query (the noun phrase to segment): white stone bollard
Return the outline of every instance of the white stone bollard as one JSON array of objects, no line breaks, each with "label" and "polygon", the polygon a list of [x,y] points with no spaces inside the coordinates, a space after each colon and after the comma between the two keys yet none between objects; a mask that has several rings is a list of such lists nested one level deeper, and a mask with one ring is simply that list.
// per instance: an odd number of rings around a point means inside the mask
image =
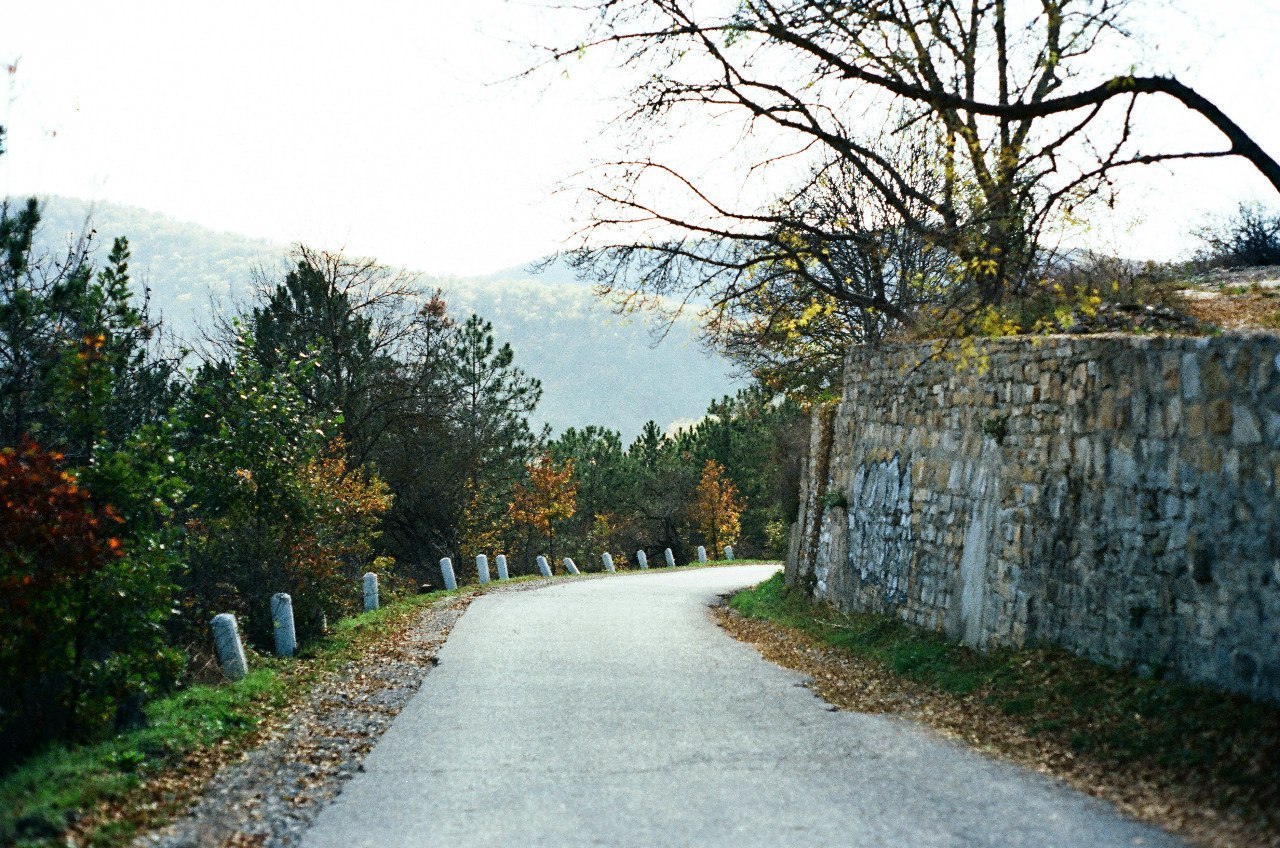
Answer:
[{"label": "white stone bollard", "polygon": [[606,552],[602,554],[602,561],[605,571],[609,573],[616,573],[615,565],[612,557],[610,553]]},{"label": "white stone bollard", "polygon": [[376,574],[372,572],[368,572],[363,575],[364,611],[378,610],[379,606],[379,598],[378,579]]},{"label": "white stone bollard", "polygon": [[452,562],[449,557],[445,557],[440,560],[440,569],[446,590],[457,590],[457,583]]},{"label": "white stone bollard", "polygon": [[726,561],[733,561],[734,557],[733,546],[726,546],[724,549],[724,557]]},{"label": "white stone bollard", "polygon": [[270,607],[274,630],[275,650],[277,656],[290,657],[296,655],[297,643],[291,596],[286,593],[277,593],[271,597]]},{"label": "white stone bollard", "polygon": [[476,556],[476,566],[479,583],[486,584],[490,582],[490,574],[489,570],[488,559],[486,555],[481,554]]},{"label": "white stone bollard", "polygon": [[495,557],[495,563],[497,570],[498,579],[501,581],[508,580],[509,576],[507,561],[505,555],[500,554]]},{"label": "white stone bollard", "polygon": [[223,673],[230,681],[239,681],[247,675],[247,662],[239,635],[235,615],[228,613],[223,613],[214,617],[211,623],[215,649]]},{"label": "white stone bollard", "polygon": [[552,577],[552,572],[547,559],[545,556],[539,555],[537,558],[537,565],[541,574],[544,578],[548,578]]},{"label": "white stone bollard", "polygon": [[639,568],[647,570],[649,568],[646,551],[642,550],[638,550],[636,555]]},{"label": "white stone bollard", "polygon": [[705,546],[699,545],[697,548],[697,554],[698,562],[704,564],[708,561],[707,558],[707,554]]},{"label": "white stone bollard", "polygon": [[579,571],[571,557],[564,557],[563,564],[567,572],[572,575],[577,575],[581,573]]},{"label": "white stone bollard", "polygon": [[673,553],[670,548],[666,548],[664,552],[664,556],[667,567],[675,567],[675,561]]}]

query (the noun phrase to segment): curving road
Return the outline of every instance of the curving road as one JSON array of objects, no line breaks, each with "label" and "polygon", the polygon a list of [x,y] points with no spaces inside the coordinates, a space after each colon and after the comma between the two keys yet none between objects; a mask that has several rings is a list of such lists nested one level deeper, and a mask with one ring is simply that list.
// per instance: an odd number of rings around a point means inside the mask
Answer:
[{"label": "curving road", "polygon": [[1131,822],[1107,806],[1026,770],[997,762],[941,739],[915,724],[886,717],[829,711],[794,672],[774,666],[715,627],[705,609],[721,594],[763,580],[774,567],[745,566],[681,571],[658,571],[561,584],[536,591],[491,594],[475,600],[441,651],[439,664],[365,761],[365,766],[304,837],[305,848],[525,846],[891,846],[898,848],[945,846],[1170,846],[1183,844],[1160,831]]}]

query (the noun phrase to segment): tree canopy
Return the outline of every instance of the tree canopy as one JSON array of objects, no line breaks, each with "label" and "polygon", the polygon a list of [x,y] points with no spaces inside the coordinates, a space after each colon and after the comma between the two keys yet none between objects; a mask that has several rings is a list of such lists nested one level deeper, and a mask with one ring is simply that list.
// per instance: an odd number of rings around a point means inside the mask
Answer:
[{"label": "tree canopy", "polygon": [[[1280,191],[1280,165],[1221,110],[1180,79],[1121,68],[1099,72],[1100,59],[1129,38],[1126,0],[855,0],[752,0],[720,5],[690,0],[606,0],[563,8],[582,28],[578,39],[545,47],[548,64],[560,66],[596,52],[635,75],[621,122],[630,149],[584,176],[583,221],[570,255],[581,273],[627,304],[709,302],[715,339],[763,374],[778,368],[778,355],[805,373],[824,357],[820,340],[837,328],[845,343],[877,339],[886,326],[904,326],[932,317],[961,330],[985,319],[985,310],[1016,300],[1037,283],[1055,257],[1051,238],[1114,200],[1122,172],[1135,166],[1189,159],[1243,158]],[[660,141],[700,121],[728,122],[756,144],[736,143],[723,160],[740,179],[690,169],[664,152]],[[1169,99],[1202,118],[1225,138],[1220,147],[1196,150],[1175,139],[1142,140],[1138,104],[1154,98]],[[776,183],[791,186],[760,202],[759,187]]]}]

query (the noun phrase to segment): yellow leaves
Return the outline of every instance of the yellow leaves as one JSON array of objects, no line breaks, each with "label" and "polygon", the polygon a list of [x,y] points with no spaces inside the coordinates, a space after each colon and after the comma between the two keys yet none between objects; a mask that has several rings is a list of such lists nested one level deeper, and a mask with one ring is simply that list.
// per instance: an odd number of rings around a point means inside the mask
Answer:
[{"label": "yellow leaves", "polygon": [[808,326],[820,317],[828,317],[835,312],[835,303],[833,298],[825,296],[813,299],[803,311],[796,323],[797,328],[803,328]]},{"label": "yellow leaves", "polygon": [[977,327],[979,335],[991,338],[1000,338],[1018,334],[1020,328],[1018,322],[995,307],[989,305],[979,315]]},{"label": "yellow leaves", "polygon": [[554,522],[564,520],[575,513],[578,484],[574,476],[574,464],[570,459],[557,469],[550,454],[544,454],[537,463],[530,463],[527,467],[529,478],[528,485],[517,483],[514,488],[514,497],[509,509],[509,515],[514,522],[530,527],[541,535],[550,535],[554,528]]},{"label": "yellow leaves", "polygon": [[706,541],[710,542],[716,558],[722,557],[724,545],[734,544],[740,531],[740,518],[746,506],[739,500],[737,486],[726,476],[724,466],[713,460],[708,460],[704,467],[691,509],[692,519]]},{"label": "yellow leaves", "polygon": [[313,492],[332,501],[338,513],[346,516],[374,520],[390,509],[393,498],[386,483],[379,478],[360,469],[349,469],[345,457],[346,444],[340,437],[332,441],[323,455],[309,461],[303,473],[304,480]]},{"label": "yellow leaves", "polygon": [[1121,91],[1130,90],[1134,88],[1136,84],[1136,77],[1132,74],[1113,77],[1105,83],[1105,87],[1111,91]]},{"label": "yellow leaves", "polygon": [[619,528],[619,523],[617,515],[611,512],[596,513],[588,537],[593,547],[606,550],[611,547],[611,543]]},{"label": "yellow leaves", "polygon": [[784,229],[778,235],[778,242],[783,246],[793,250],[802,250],[806,245],[805,240],[798,234],[792,230]]},{"label": "yellow leaves", "polygon": [[969,259],[964,262],[964,266],[970,275],[977,277],[994,277],[997,273],[999,269],[998,261],[995,258],[978,256]]},{"label": "yellow leaves", "polygon": [[829,251],[820,244],[812,244],[808,238],[790,229],[784,229],[779,232],[776,237],[778,245],[785,250],[788,255],[776,261],[776,265],[789,272],[796,273],[803,271],[805,266],[810,263],[818,256],[830,256]]},{"label": "yellow leaves", "polygon": [[785,346],[798,349],[815,336],[825,335],[828,322],[838,313],[838,304],[834,298],[825,294],[819,294],[805,301],[780,305],[769,321],[761,321],[756,325],[762,330],[767,327],[769,334]]},{"label": "yellow leaves", "polygon": [[464,508],[458,524],[458,531],[460,550],[463,556],[468,557],[501,547],[501,529],[491,507],[492,499],[480,483],[469,480],[464,485]]},{"label": "yellow leaves", "polygon": [[1001,306],[991,305],[922,310],[915,329],[917,338],[960,340],[955,344],[946,342],[936,346],[935,354],[948,361],[956,361],[962,368],[974,360],[981,372],[986,368],[985,358],[979,355],[972,338],[997,339],[1021,335],[1040,336],[1066,333],[1082,319],[1090,319],[1097,315],[1104,301],[1099,289],[1085,285],[1068,286],[1059,282],[1042,281],[1014,300]]}]

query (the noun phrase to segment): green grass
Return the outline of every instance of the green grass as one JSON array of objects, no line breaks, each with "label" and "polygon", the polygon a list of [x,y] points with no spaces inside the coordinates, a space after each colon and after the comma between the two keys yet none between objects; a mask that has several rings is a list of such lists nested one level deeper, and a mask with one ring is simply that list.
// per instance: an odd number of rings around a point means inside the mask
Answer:
[{"label": "green grass", "polygon": [[1059,649],[998,650],[982,654],[887,616],[843,613],[810,602],[800,592],[786,589],[781,573],[731,598],[730,606],[745,616],[773,621],[878,663],[893,673],[940,692],[974,697],[996,708],[1034,734],[1052,734],[1075,750],[1107,763],[1126,764],[1140,761],[1180,772],[1194,772],[1220,784],[1253,788],[1258,809],[1280,809],[1280,709],[1242,697],[1166,680],[1143,678],[1126,671],[1093,663]]},{"label": "green grass", "polygon": [[94,745],[77,747],[54,746],[26,762],[0,781],[0,842],[32,845],[55,844],[71,814],[99,801],[122,797],[167,764],[200,747],[246,735],[257,727],[262,710],[277,706],[287,693],[284,678],[277,667],[258,668],[240,682],[221,686],[195,686],[149,705],[147,726]]},{"label": "green grass", "polygon": [[[187,756],[219,744],[243,744],[262,723],[262,717],[278,713],[305,694],[321,672],[334,669],[356,657],[382,633],[403,623],[411,615],[445,595],[484,590],[474,585],[466,585],[452,593],[438,592],[392,599],[379,609],[340,620],[325,638],[303,645],[296,660],[286,660],[250,653],[251,672],[242,682],[192,686],[147,705],[147,725],[92,745],[49,747],[0,777],[0,844],[34,848],[64,845],[62,834],[74,816],[104,803],[128,804],[152,799],[134,798],[145,781],[179,764]],[[93,835],[94,846],[125,845],[136,833],[135,818],[102,826]],[[526,575],[489,586],[544,580],[540,575]],[[713,562],[706,565],[751,564],[741,559],[735,563]]]},{"label": "green grass", "polygon": [[[49,747],[0,778],[0,844],[31,848],[64,845],[62,834],[74,816],[105,802],[126,804],[148,778],[172,768],[190,754],[220,743],[245,742],[266,716],[277,714],[298,701],[322,671],[333,669],[359,655],[373,640],[446,593],[440,592],[397,599],[376,610],[340,620],[326,638],[305,645],[297,661],[250,655],[251,672],[240,682],[192,686],[148,705],[146,726],[93,745]],[[106,825],[93,834],[93,846],[125,845],[137,830],[132,818]]]}]

